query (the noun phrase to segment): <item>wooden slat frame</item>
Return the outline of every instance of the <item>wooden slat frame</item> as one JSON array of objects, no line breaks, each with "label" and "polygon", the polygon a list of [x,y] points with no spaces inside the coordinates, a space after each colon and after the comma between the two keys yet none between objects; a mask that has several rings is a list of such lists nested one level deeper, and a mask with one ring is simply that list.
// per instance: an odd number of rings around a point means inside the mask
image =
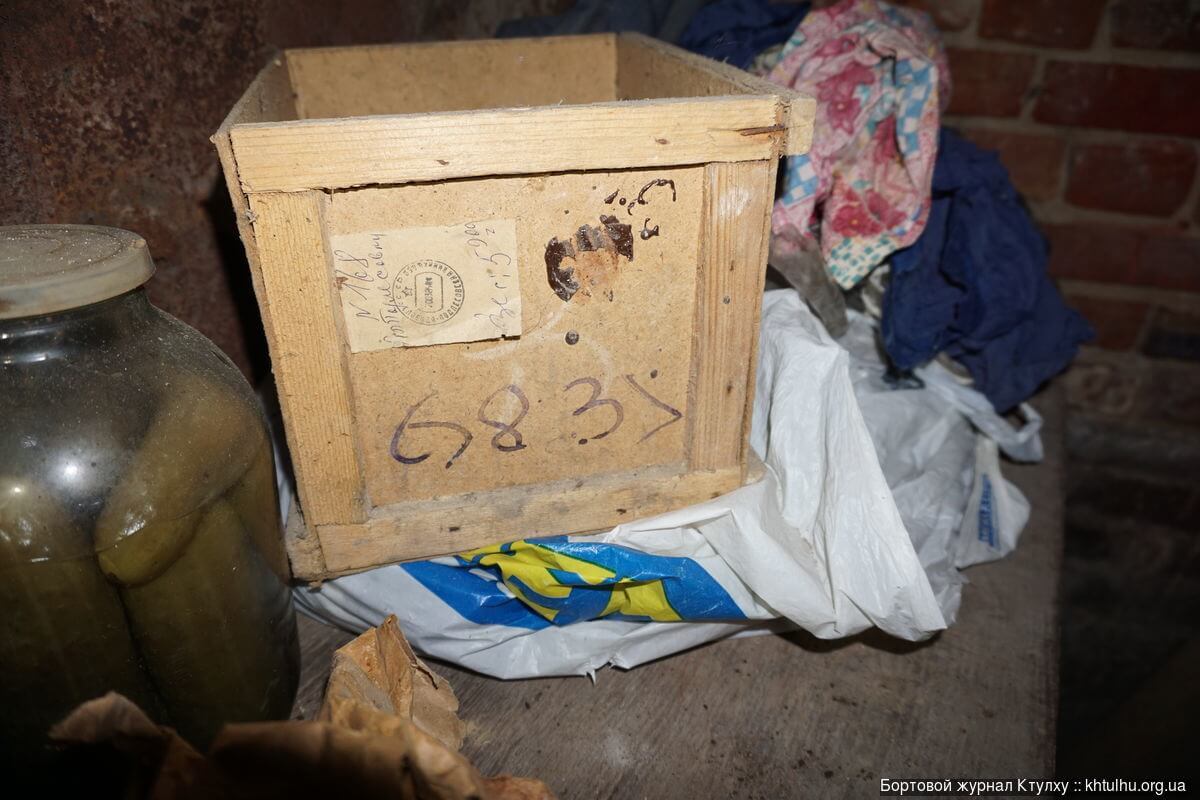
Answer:
[{"label": "wooden slat frame", "polygon": [[286,62],[281,56],[271,60],[258,74],[247,90],[231,110],[211,140],[217,149],[234,212],[240,237],[244,243],[254,289],[264,327],[269,342],[276,341],[276,332],[262,287],[261,272],[250,211],[249,197],[242,191],[230,135],[233,126],[240,124],[296,119],[297,112],[291,79]]},{"label": "wooden slat frame", "polygon": [[[740,464],[718,470],[690,471],[683,464],[635,469],[626,472],[384,506],[374,509],[368,522],[356,525],[323,525],[315,527],[323,556],[324,578],[408,559],[445,554],[516,539],[607,529],[616,521],[645,517],[712,499],[742,484],[744,477]],[[761,476],[761,466],[753,474]],[[298,573],[300,577],[318,577]]]},{"label": "wooden slat frame", "polygon": [[275,323],[271,351],[281,408],[288,423],[287,436],[298,485],[302,487],[305,515],[310,525],[363,522],[366,518],[363,472],[355,445],[346,339],[340,333],[322,219],[325,194],[310,190],[302,193],[258,193],[250,196],[262,289],[260,301]]},{"label": "wooden slat frame", "polygon": [[762,160],[779,156],[783,134],[783,105],[776,95],[599,103],[588,105],[301,121],[281,124],[236,125],[230,132],[243,192],[300,191],[315,188],[335,189],[470,177],[699,164],[714,161]]},{"label": "wooden slat frame", "polygon": [[693,334],[692,392],[689,402],[689,468],[697,470],[716,470],[744,464],[748,437],[747,414],[753,403],[754,373],[747,369],[747,356],[756,353],[769,231],[762,222],[769,218],[775,171],[775,161],[707,165],[702,243]]},{"label": "wooden slat frame", "polygon": [[[779,161],[772,160],[766,164],[765,188],[759,190],[767,200],[765,212],[759,221],[759,252],[755,258],[752,250],[745,250],[747,258],[754,258],[750,266],[756,266],[757,281],[748,280],[752,287],[743,285],[742,290],[748,290],[752,309],[742,311],[753,319],[750,335],[749,363],[751,367],[745,376],[746,386],[741,431],[741,463],[745,472],[744,481],[752,481],[754,469],[761,468],[761,463],[751,448],[750,440],[756,391],[763,297],[772,231],[772,213]],[[763,180],[762,176],[750,177],[749,184],[753,190],[756,180]],[[754,220],[746,219],[747,229],[752,227]],[[752,236],[752,230],[747,230],[747,236]]]}]

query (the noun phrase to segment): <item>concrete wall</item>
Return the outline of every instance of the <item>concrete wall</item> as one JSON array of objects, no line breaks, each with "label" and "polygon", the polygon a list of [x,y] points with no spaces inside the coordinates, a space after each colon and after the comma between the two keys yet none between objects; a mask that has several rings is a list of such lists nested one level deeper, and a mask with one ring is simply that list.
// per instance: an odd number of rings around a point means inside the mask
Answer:
[{"label": "concrete wall", "polygon": [[0,5],[0,170],[6,185],[0,197],[0,224],[66,222],[110,225],[134,230],[146,237],[160,270],[149,286],[153,302],[207,334],[250,375],[262,375],[268,367],[260,324],[232,214],[210,135],[271,53],[282,47],[488,37],[505,18],[561,11],[565,0],[237,0],[112,0],[96,2],[10,0]]}]

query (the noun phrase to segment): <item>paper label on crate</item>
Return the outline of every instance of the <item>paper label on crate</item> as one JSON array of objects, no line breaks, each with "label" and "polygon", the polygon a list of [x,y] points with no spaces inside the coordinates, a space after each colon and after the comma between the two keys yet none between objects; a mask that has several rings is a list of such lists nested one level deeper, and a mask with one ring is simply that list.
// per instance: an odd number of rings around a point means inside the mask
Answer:
[{"label": "paper label on crate", "polygon": [[445,227],[415,227],[330,235],[333,258],[333,278],[338,291],[351,352],[517,337],[522,333],[522,316],[517,259],[516,222],[511,220],[473,220]]}]

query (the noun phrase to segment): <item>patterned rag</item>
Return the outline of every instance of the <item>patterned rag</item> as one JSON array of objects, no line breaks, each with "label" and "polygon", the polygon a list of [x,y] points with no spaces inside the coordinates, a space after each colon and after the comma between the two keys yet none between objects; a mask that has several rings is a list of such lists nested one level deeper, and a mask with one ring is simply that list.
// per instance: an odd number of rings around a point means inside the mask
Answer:
[{"label": "patterned rag", "polygon": [[827,270],[842,288],[852,288],[895,250],[910,244],[920,235],[929,212],[930,187],[936,154],[941,103],[949,101],[949,70],[937,31],[926,15],[873,0],[843,0],[832,7],[810,11],[785,46],[782,57],[767,78],[817,99],[814,142],[809,154],[788,158],[783,195],[773,211],[773,230],[783,251],[805,249],[805,239],[817,239]]}]

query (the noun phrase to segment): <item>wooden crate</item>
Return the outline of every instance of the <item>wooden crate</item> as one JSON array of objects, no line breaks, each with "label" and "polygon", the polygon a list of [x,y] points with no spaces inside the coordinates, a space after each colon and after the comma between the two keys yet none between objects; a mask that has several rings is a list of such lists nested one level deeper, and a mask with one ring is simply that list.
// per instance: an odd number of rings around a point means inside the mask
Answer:
[{"label": "wooden crate", "polygon": [[215,134],[266,329],[303,511],[288,526],[288,547],[296,577],[314,580],[405,559],[436,555],[524,537],[591,531],[716,496],[743,483],[752,470],[747,438],[754,387],[758,322],[778,157],[808,149],[814,102],[742,72],[636,34],[289,50],[262,71]]}]

